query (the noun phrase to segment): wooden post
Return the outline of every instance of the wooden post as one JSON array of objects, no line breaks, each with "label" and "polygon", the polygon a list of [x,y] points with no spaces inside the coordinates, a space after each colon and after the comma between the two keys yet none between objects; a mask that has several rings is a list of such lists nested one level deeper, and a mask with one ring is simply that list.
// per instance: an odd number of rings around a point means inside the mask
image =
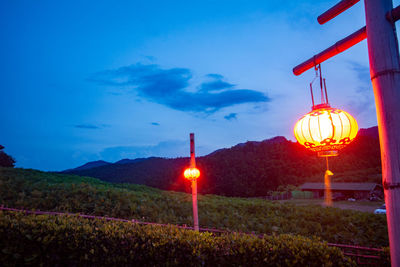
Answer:
[{"label": "wooden post", "polygon": [[190,166],[191,168],[195,168],[196,167],[195,158],[195,154],[194,137],[194,133],[190,133]]},{"label": "wooden post", "polygon": [[374,91],[380,142],[382,166],[382,175],[383,185],[385,192],[385,197],[390,248],[392,266],[396,267],[400,266],[400,75],[399,52],[395,28],[395,25],[386,19],[385,14],[393,9],[392,0],[365,0],[366,24],[371,79]]},{"label": "wooden post", "polygon": [[[198,215],[197,198],[197,181],[198,180],[194,179],[192,181],[192,197],[193,211],[194,229],[195,231],[199,231]],[[190,157],[191,155],[190,162],[190,166],[191,168],[195,168],[196,167],[195,158],[195,154],[194,137],[194,133],[190,133]]]},{"label": "wooden post", "polygon": [[192,195],[193,211],[194,229],[195,231],[199,231],[198,215],[197,200],[197,182],[194,178],[192,181]]}]

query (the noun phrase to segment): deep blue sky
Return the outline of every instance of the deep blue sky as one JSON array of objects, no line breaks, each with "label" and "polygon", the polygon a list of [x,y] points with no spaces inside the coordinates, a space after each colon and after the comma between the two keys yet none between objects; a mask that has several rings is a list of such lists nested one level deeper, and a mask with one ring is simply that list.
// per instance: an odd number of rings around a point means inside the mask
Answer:
[{"label": "deep blue sky", "polygon": [[[195,132],[197,153],[202,155],[249,140],[263,140],[279,134],[294,140],[292,129],[297,119],[310,110],[309,83],[315,75],[310,70],[298,78],[291,73],[294,66],[364,25],[363,2],[321,27],[315,18],[337,1],[264,1],[90,1],[0,1],[0,103],[1,119],[0,142],[17,161],[17,166],[45,170],[63,170],[94,160],[116,161],[120,159],[152,156],[175,157],[188,155],[189,132]],[[323,64],[331,105],[349,111],[363,128],[377,125],[368,65],[367,45],[365,41]]]}]

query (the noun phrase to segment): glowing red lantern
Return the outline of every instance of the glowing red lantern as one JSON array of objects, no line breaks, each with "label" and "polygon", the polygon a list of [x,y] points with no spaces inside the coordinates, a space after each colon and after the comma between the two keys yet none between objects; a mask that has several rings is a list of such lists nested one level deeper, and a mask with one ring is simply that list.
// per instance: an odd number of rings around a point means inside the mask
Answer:
[{"label": "glowing red lantern", "polygon": [[184,177],[189,180],[193,180],[197,179],[200,175],[200,171],[196,168],[195,167],[191,168],[187,168],[184,172]]},{"label": "glowing red lantern", "polygon": [[318,156],[336,156],[340,150],[353,141],[357,134],[358,130],[358,126],[356,120],[347,112],[339,109],[333,108],[329,105],[328,100],[325,79],[322,79],[320,65],[315,70],[319,70],[319,74],[321,89],[321,104],[314,105],[314,100],[312,86],[312,82],[310,85],[312,101],[312,111],[303,116],[300,120],[298,120],[294,128],[294,134],[298,142],[311,151],[318,152]]},{"label": "glowing red lantern", "polygon": [[356,120],[348,113],[339,109],[332,108],[327,104],[321,104],[319,105],[313,106],[312,111],[303,116],[296,124],[294,128],[294,133],[297,141],[311,151],[318,152],[319,156],[337,155],[337,151],[343,148],[351,142],[353,141],[357,134],[358,130],[358,126]]},{"label": "glowing red lantern", "polygon": [[[333,174],[329,169],[328,156],[338,156],[338,151],[346,146],[356,137],[358,130],[358,126],[356,120],[348,113],[339,109],[333,108],[329,105],[325,80],[322,78],[320,65],[315,66],[316,76],[310,84],[312,103],[312,111],[303,116],[296,124],[294,128],[294,134],[299,143],[312,151],[318,152],[318,156],[326,158],[326,165],[327,169],[324,176],[325,186],[325,204],[329,206],[332,205],[331,178],[330,178]],[[321,103],[317,105],[314,104],[313,90],[312,85],[316,78],[319,78],[321,93]]]}]

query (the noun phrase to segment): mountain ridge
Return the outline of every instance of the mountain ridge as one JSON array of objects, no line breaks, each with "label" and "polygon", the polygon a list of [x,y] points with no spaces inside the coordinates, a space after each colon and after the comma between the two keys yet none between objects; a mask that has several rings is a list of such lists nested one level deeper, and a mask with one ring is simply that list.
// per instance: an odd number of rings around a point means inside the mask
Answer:
[{"label": "mountain ridge", "polygon": [[[276,190],[279,186],[298,185],[307,181],[320,181],[325,169],[325,161],[298,144],[283,137],[278,136],[261,141],[250,141],[227,148],[220,149],[196,159],[197,165],[201,172],[201,176],[198,181],[200,193],[250,197],[266,195],[271,190]],[[124,164],[111,164],[88,169],[67,171],[63,172],[86,176],[90,176],[110,182],[121,182],[142,184],[166,190],[186,191],[189,184],[183,177],[182,173],[189,163],[189,158],[158,158],[154,157]],[[331,170],[336,174],[333,178],[336,182],[353,182],[368,181],[379,182],[380,164],[380,153],[377,126],[366,129],[361,129],[357,138],[336,157],[330,159]]]},{"label": "mountain ridge", "polygon": [[104,161],[105,160],[97,160],[95,161],[91,161],[84,164],[75,168],[69,169],[62,171],[63,172],[67,173],[71,171],[73,171],[84,170],[98,167],[106,165],[112,164],[112,163]]}]

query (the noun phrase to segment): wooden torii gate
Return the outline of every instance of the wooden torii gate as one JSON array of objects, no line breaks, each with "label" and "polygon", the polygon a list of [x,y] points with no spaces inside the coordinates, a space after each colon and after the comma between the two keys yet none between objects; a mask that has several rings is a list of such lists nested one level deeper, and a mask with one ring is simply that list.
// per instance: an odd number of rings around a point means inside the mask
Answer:
[{"label": "wooden torii gate", "polygon": [[[299,75],[320,63],[342,52],[363,40],[367,38],[371,80],[375,98],[381,153],[383,186],[385,191],[385,197],[390,248],[392,266],[400,267],[400,70],[399,51],[395,23],[400,17],[400,5],[394,9],[392,0],[364,0],[366,20],[366,26],[362,28],[294,68],[292,73]],[[343,0],[318,17],[318,21],[321,25],[332,19],[358,2],[360,0]]]}]

